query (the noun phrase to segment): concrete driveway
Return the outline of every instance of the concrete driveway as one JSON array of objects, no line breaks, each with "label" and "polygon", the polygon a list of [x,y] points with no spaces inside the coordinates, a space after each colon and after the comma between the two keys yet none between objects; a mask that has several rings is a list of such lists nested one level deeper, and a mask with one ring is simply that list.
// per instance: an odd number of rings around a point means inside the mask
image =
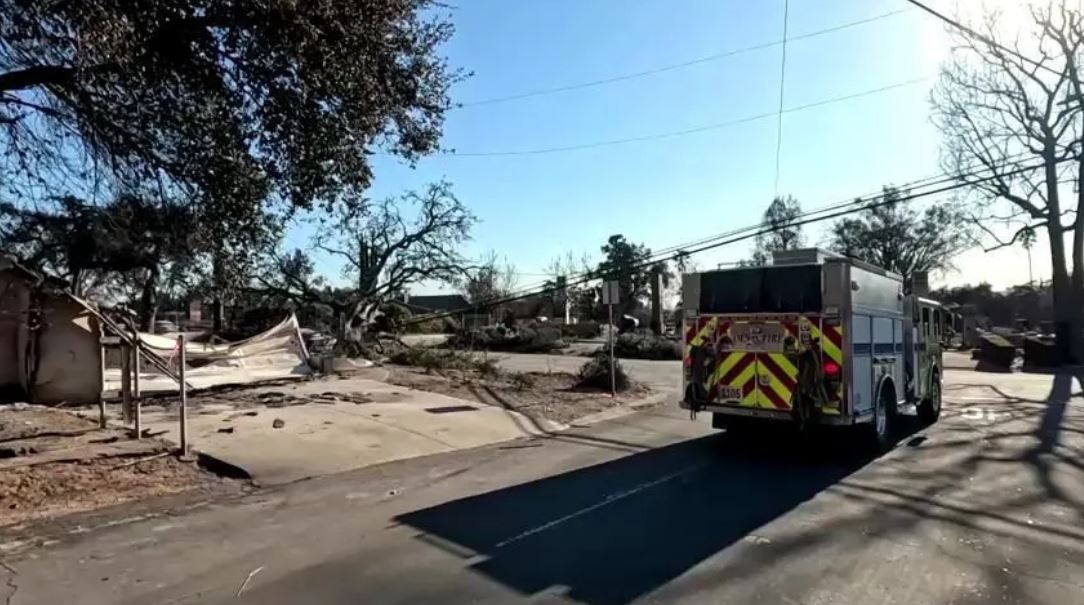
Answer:
[{"label": "concrete driveway", "polygon": [[[398,387],[371,378],[330,376],[314,380],[245,389],[237,397],[244,405],[223,403],[194,406],[189,415],[189,434],[193,448],[246,471],[258,483],[269,486],[351,470],[380,463],[486,445],[559,430],[565,426],[542,419],[534,420],[510,410],[433,393]],[[144,413],[144,426],[155,432],[165,431],[164,437],[179,444],[179,418],[177,410],[148,406]],[[258,402],[281,399],[307,402],[273,407]]]},{"label": "concrete driveway", "polygon": [[16,594],[11,605],[77,602],[88,604],[185,603],[583,603],[594,605],[637,603],[855,603],[944,604],[1015,603],[1060,605],[1079,602],[1084,586],[1084,417],[1077,379],[1067,376],[997,375],[949,371],[943,421],[908,438],[891,453],[873,460],[834,438],[802,443],[792,438],[767,438],[751,443],[709,430],[706,416],[693,423],[677,408],[650,410],[558,435],[408,460],[263,491],[243,499],[159,517],[87,526],[47,547],[5,559],[0,584]]}]

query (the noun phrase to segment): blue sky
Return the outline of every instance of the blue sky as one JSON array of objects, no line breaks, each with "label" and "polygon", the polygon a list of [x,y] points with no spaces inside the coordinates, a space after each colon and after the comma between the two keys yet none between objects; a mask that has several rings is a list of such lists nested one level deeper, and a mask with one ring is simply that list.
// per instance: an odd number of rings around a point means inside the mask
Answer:
[{"label": "blue sky", "polygon": [[[453,89],[453,101],[469,105],[448,114],[443,145],[460,153],[524,151],[568,146],[683,130],[774,112],[779,104],[780,45],[607,85],[499,103],[469,106],[472,102],[637,72],[782,39],[784,0],[460,0],[450,13],[458,31],[445,50],[451,64],[475,73]],[[570,252],[595,256],[607,237],[615,232],[657,249],[755,223],[775,193],[775,116],[738,125],[667,138],[557,153],[486,157],[434,155],[411,167],[391,158],[377,158],[372,198],[391,196],[442,178],[452,182],[457,194],[481,219],[467,252],[476,256],[493,249],[514,263],[527,284],[554,258]],[[785,114],[778,193],[796,196],[807,210],[938,173],[939,136],[929,119],[930,79],[868,96]],[[941,25],[901,0],[790,0],[788,26],[791,37],[897,11],[903,12],[850,28],[788,43],[784,107],[791,108],[934,75],[948,45]],[[940,277],[949,283],[988,281],[1000,287],[1028,279],[1022,250],[985,257],[976,251],[960,257],[957,272]],[[749,245],[742,242],[695,258],[702,268],[749,256]],[[298,226],[289,236],[288,245],[303,246],[310,230]],[[336,272],[332,259],[317,257],[323,271]],[[821,227],[806,233],[813,244],[822,240]],[[947,10],[950,2],[930,2]],[[427,284],[419,292],[441,289]]]}]

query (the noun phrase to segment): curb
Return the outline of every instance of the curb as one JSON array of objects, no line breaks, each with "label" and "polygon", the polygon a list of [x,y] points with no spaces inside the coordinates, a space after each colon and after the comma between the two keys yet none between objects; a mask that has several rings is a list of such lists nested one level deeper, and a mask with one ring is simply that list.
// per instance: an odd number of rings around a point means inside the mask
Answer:
[{"label": "curb", "polygon": [[613,408],[585,416],[572,421],[569,425],[570,428],[584,427],[605,421],[623,417],[631,414],[644,408],[655,406],[671,399],[673,395],[665,393],[660,393],[619,405]]}]

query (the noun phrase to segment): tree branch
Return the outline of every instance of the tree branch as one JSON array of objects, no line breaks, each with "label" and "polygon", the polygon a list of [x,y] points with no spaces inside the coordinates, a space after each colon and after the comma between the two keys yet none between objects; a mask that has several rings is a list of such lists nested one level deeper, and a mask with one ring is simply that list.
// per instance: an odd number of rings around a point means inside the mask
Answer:
[{"label": "tree branch", "polygon": [[994,232],[984,225],[977,218],[972,217],[976,225],[997,242],[997,245],[990,247],[983,246],[984,252],[988,253],[996,250],[1014,245],[1021,236],[1026,232],[1045,226],[1045,223],[1039,222],[1021,227],[1013,235],[1010,239],[1006,241],[1001,239]]},{"label": "tree branch", "polygon": [[20,90],[49,85],[59,85],[68,82],[76,71],[71,67],[40,65],[21,69],[0,73],[0,91],[9,91]]}]

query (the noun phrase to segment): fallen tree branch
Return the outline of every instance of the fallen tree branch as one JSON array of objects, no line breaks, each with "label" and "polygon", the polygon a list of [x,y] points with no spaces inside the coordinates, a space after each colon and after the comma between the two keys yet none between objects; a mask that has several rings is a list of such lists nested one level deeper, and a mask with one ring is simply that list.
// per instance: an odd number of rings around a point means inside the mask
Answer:
[{"label": "fallen tree branch", "polygon": [[168,450],[156,454],[139,458],[135,460],[116,465],[110,468],[115,470],[134,466],[144,462],[166,457],[172,455],[173,452]]}]

